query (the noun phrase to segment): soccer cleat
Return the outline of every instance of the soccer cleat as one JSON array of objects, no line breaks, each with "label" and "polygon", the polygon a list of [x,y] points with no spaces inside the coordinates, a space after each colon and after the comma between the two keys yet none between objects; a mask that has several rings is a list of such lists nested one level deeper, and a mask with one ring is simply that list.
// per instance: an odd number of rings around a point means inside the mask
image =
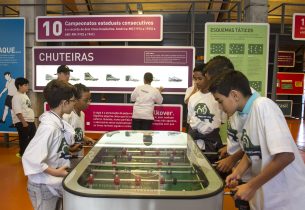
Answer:
[{"label": "soccer cleat", "polygon": [[128,81],[138,82],[139,80],[130,76],[131,75],[126,75],[125,80]]},{"label": "soccer cleat", "polygon": [[88,72],[87,72],[83,74],[85,74],[85,80],[96,81],[99,79],[94,77]]},{"label": "soccer cleat", "polygon": [[121,79],[115,77],[110,74],[107,74],[106,77],[106,81],[117,81]]},{"label": "soccer cleat", "polygon": [[153,81],[160,81],[160,79],[153,77]]},{"label": "soccer cleat", "polygon": [[180,82],[183,80],[179,78],[178,78],[174,76],[173,77],[169,77],[168,81],[171,82]]},{"label": "soccer cleat", "polygon": [[71,76],[70,76],[69,80],[76,81],[80,80],[81,79]]},{"label": "soccer cleat", "polygon": [[49,74],[47,74],[46,73],[45,78],[47,81],[50,80],[56,79],[56,78]]}]

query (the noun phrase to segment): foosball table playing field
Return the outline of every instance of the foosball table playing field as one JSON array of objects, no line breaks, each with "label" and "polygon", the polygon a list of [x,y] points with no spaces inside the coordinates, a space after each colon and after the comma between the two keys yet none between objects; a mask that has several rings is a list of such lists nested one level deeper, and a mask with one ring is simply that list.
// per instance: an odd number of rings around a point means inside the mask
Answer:
[{"label": "foosball table playing field", "polygon": [[64,209],[67,210],[71,209],[76,210],[80,209],[93,210],[98,209],[161,210],[165,209],[186,210],[205,209],[218,210],[222,209],[224,183],[196,145],[190,136],[185,133],[168,131],[116,131],[106,133],[71,172],[67,176],[63,181],[64,193]]}]

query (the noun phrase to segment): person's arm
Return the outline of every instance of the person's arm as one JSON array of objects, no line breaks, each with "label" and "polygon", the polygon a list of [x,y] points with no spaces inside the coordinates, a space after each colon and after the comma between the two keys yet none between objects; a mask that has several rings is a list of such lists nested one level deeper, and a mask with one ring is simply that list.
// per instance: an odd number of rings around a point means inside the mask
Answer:
[{"label": "person's arm", "polygon": [[243,156],[244,154],[245,153],[241,150],[240,150],[235,153],[223,159],[216,162],[216,165],[217,163],[216,169],[222,172],[229,172]]},{"label": "person's arm", "polygon": [[2,97],[3,93],[7,91],[7,87],[5,87],[0,94],[0,99]]},{"label": "person's arm", "polygon": [[[293,153],[288,152],[285,152],[281,153],[275,154],[273,159],[268,163],[258,175],[253,178],[247,183],[243,185],[241,185],[237,187],[237,191],[234,197],[243,200],[250,200],[258,189],[267,182],[279,173],[288,165],[292,162],[293,162],[295,157]],[[287,178],[291,178],[293,177],[289,177]]]},{"label": "person's arm", "polygon": [[57,169],[49,167],[43,172],[45,172],[53,176],[59,177],[63,177],[67,175],[68,173],[66,169],[69,167],[66,166],[61,166],[63,167],[55,168]]},{"label": "person's arm", "polygon": [[194,87],[192,91],[184,100],[185,104],[188,104],[190,97],[198,91],[198,89],[196,85],[194,85]]},{"label": "person's arm", "polygon": [[131,102],[135,102],[137,97],[138,97],[138,92],[136,87],[132,93],[130,98]]},{"label": "person's arm", "polygon": [[226,184],[229,188],[233,188],[237,186],[238,183],[235,182],[240,179],[242,179],[241,178],[245,171],[249,168],[251,164],[249,160],[247,155],[245,154],[244,154],[241,160],[233,171],[229,176],[227,176],[226,180]]},{"label": "person's arm", "polygon": [[28,127],[28,124],[25,120],[22,114],[23,113],[19,113],[17,114],[16,115],[18,119],[19,119],[23,126],[24,127]]},{"label": "person's arm", "polygon": [[89,137],[84,135],[84,137],[83,138],[85,143],[91,145],[95,144],[96,142],[97,141]]}]

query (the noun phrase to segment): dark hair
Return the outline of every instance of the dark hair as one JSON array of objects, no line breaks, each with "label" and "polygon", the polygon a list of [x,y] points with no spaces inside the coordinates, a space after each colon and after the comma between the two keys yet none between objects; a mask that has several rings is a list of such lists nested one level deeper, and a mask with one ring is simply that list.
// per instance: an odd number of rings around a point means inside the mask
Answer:
[{"label": "dark hair", "polygon": [[43,94],[47,102],[51,109],[55,108],[59,106],[62,100],[68,100],[77,95],[75,87],[69,83],[68,83],[61,81],[55,79],[55,80],[50,81],[44,89],[43,92]]},{"label": "dark hair", "polygon": [[19,90],[19,86],[21,86],[25,84],[29,84],[29,82],[26,78],[20,77],[18,78],[16,78],[15,81],[15,85],[18,90]]},{"label": "dark hair", "polygon": [[76,84],[74,84],[74,86],[76,89],[76,93],[75,97],[78,99],[79,99],[81,98],[83,93],[86,92],[90,92],[90,89],[86,86],[80,83]]},{"label": "dark hair", "polygon": [[147,83],[151,83],[153,80],[153,74],[149,72],[146,72],[144,75],[144,79]]},{"label": "dark hair", "polygon": [[9,72],[4,72],[4,76],[7,75],[11,75],[11,73]]},{"label": "dark hair", "polygon": [[225,72],[213,78],[211,84],[209,88],[209,91],[213,93],[217,93],[216,92],[225,96],[228,97],[231,90],[236,90],[242,93],[244,97],[250,96],[252,95],[248,79],[247,78],[242,72],[238,71],[230,70],[232,71]]},{"label": "dark hair", "polygon": [[201,63],[201,64],[196,65],[194,69],[193,68],[193,72],[199,72],[203,73],[203,72],[205,68],[205,64]]},{"label": "dark hair", "polygon": [[209,60],[205,67],[205,69],[207,73],[211,78],[211,79],[216,76],[221,74],[224,72],[231,71],[229,70],[234,70],[234,66],[232,62],[227,57],[223,56],[216,56]]}]

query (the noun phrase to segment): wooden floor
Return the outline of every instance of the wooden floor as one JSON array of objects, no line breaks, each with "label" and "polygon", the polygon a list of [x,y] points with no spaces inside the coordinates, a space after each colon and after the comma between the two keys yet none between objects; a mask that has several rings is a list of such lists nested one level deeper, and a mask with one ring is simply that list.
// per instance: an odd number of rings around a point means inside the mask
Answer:
[{"label": "wooden floor", "polygon": [[[18,143],[11,143],[8,149],[3,142],[3,136],[0,140],[0,172],[1,176],[0,183],[0,209],[7,210],[32,210],[32,208],[28,195],[26,191],[26,177],[24,176],[21,161],[22,160],[15,156],[18,151]],[[291,119],[292,120],[288,120],[288,124],[294,138],[297,144],[301,149],[305,149],[305,130],[304,121]],[[223,210],[235,210],[233,200],[230,196],[224,195],[224,205]],[[305,161],[305,152],[300,151],[303,157]]]}]

